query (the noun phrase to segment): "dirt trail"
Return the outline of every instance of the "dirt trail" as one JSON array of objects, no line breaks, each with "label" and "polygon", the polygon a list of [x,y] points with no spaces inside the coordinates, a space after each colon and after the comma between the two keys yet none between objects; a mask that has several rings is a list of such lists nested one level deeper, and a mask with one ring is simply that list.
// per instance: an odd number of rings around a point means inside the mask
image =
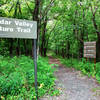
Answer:
[{"label": "dirt trail", "polygon": [[93,89],[96,88],[100,87],[100,85],[96,83],[96,81],[92,78],[88,78],[87,76],[83,76],[80,71],[77,71],[72,68],[66,68],[62,65],[58,59],[54,59],[53,57],[49,57],[50,59],[50,64],[59,64],[59,66],[56,72],[55,71],[55,75],[57,79],[55,82],[56,84],[56,88],[58,88],[59,89],[61,94],[58,96],[52,96],[54,97],[48,96],[43,96],[45,97],[39,100],[100,100],[100,97],[96,95],[98,94],[97,93],[99,93],[100,95],[100,90],[99,92],[95,93],[97,92],[93,92]]}]

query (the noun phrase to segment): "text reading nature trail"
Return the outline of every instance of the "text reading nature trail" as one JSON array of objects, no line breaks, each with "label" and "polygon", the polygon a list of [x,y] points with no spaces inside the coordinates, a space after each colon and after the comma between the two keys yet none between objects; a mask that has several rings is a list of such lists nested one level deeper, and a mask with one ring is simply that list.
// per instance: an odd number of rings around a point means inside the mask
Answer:
[{"label": "text reading nature trail", "polygon": [[33,39],[34,37],[36,39],[37,38],[36,33],[37,25],[35,21],[30,21],[24,20],[14,19],[8,18],[10,19],[6,18],[2,18],[1,16],[0,21],[0,36],[2,37],[6,37],[10,38],[10,37],[14,38],[18,37],[16,38],[27,38],[25,37]]}]

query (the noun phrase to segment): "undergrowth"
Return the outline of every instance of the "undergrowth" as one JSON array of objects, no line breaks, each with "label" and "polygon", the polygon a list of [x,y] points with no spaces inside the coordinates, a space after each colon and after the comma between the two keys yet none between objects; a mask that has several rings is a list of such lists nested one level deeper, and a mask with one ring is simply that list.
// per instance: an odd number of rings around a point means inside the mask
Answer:
[{"label": "undergrowth", "polygon": [[[36,100],[36,97],[34,83],[34,66],[33,59],[30,57],[23,56],[10,58],[11,57],[6,57],[0,56],[0,94],[1,98],[0,100],[32,100],[32,99]],[[47,92],[50,90],[51,91],[51,89],[55,84],[54,82],[55,78],[53,72],[54,74],[55,69],[51,67],[48,63],[48,58],[39,57],[38,62],[38,93],[39,97],[41,97]],[[49,93],[53,94],[51,92]]]},{"label": "undergrowth", "polygon": [[75,59],[73,59],[69,58],[71,59],[66,59],[60,58],[61,63],[67,66],[67,67],[71,67],[81,71],[82,73],[89,76],[90,77],[91,76],[97,79],[97,80],[100,84],[100,62],[99,62],[95,64],[94,64],[92,60],[92,62],[90,61],[86,61],[86,59],[82,59],[82,61]]}]

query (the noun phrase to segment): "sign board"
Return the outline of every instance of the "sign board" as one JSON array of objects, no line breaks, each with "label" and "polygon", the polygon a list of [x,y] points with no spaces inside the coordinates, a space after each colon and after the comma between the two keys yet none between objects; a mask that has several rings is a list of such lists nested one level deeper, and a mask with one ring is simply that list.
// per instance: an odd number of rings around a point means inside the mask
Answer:
[{"label": "sign board", "polygon": [[37,54],[36,47],[37,32],[37,22],[35,21],[22,20],[18,19],[14,19],[8,18],[0,17],[0,37],[5,38],[23,38],[30,39],[34,39],[34,49],[33,47],[34,51],[34,70],[35,82],[35,86],[36,96],[37,100],[38,100],[38,95],[37,80],[37,57],[36,52]]},{"label": "sign board", "polygon": [[96,58],[96,42],[84,42],[84,57],[89,58]]},{"label": "sign board", "polygon": [[32,21],[24,20],[14,19],[8,18],[0,17],[0,37],[5,38],[23,38],[32,39],[36,39],[37,37],[37,22],[36,21]]}]

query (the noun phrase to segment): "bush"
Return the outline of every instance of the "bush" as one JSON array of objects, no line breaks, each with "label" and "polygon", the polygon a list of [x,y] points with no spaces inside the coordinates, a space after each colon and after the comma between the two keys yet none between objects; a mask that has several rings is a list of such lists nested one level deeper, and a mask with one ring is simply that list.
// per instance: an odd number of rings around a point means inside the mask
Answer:
[{"label": "bush", "polygon": [[[16,57],[11,58],[7,57],[6,58],[1,56],[0,59],[0,92],[1,98],[6,98],[8,100],[13,100],[11,99],[18,100],[20,99],[23,100],[27,99],[32,100],[32,98],[36,98],[35,90],[34,85],[34,66],[33,59],[29,57],[24,56]],[[53,74],[53,73],[55,69],[53,69],[50,65],[49,67],[48,60],[47,58],[39,57],[38,64],[38,91],[39,97],[43,96],[53,85],[54,87],[54,82],[55,78]]]},{"label": "bush", "polygon": [[[60,60],[62,64],[66,65],[67,67],[71,67],[77,69],[77,70],[81,70],[83,74],[85,74],[88,75],[90,77],[90,76],[95,77],[100,84],[100,62],[99,63],[96,63],[96,65],[95,66],[93,62],[87,62],[85,59],[82,59],[82,61],[80,61],[76,59],[71,59],[71,58],[70,59],[63,59],[63,58],[60,58]],[[95,67],[96,66],[96,67]]]}]

